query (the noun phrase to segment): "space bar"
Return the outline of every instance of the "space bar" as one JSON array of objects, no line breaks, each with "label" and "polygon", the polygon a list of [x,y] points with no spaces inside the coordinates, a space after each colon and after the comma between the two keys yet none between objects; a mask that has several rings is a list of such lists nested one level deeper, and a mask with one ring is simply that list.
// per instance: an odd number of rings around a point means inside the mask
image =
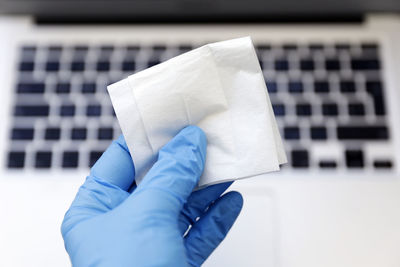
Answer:
[{"label": "space bar", "polygon": [[337,135],[338,139],[343,140],[380,140],[387,139],[389,138],[387,126],[349,126],[341,125],[337,127]]}]

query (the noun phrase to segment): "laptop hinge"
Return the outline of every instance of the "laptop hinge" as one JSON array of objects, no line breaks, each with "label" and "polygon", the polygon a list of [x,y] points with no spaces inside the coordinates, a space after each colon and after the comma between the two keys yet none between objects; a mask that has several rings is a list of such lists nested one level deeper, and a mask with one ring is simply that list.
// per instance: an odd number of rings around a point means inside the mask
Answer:
[{"label": "laptop hinge", "polygon": [[150,16],[122,17],[103,17],[99,16],[87,17],[79,17],[41,16],[35,17],[35,22],[38,24],[156,24],[160,23],[175,24],[183,23],[200,24],[208,23],[211,24],[219,23],[224,24],[241,24],[245,23],[252,24],[266,23],[275,24],[299,24],[322,23],[326,24],[345,23],[361,23],[365,20],[363,15],[349,15],[331,16],[313,15],[298,16],[290,16],[284,15],[280,16],[276,15],[260,16],[224,16],[202,17],[188,16],[164,17],[160,16],[154,17]]}]

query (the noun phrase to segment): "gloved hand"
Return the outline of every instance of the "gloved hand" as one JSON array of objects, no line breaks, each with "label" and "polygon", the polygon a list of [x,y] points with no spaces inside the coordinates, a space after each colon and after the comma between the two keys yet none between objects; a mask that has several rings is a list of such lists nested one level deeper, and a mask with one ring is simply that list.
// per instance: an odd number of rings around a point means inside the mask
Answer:
[{"label": "gloved hand", "polygon": [[65,216],[61,229],[67,251],[74,266],[111,266],[115,267],[132,266],[200,266],[224,238],[239,214],[244,201],[238,192],[230,192],[220,196],[231,184],[227,183],[215,185],[193,192],[203,171],[206,154],[206,137],[198,127],[190,126],[184,129],[160,150],[157,161],[138,186],[134,186],[134,166],[123,136],[114,141],[93,167],[85,182],[80,188],[75,199]]}]

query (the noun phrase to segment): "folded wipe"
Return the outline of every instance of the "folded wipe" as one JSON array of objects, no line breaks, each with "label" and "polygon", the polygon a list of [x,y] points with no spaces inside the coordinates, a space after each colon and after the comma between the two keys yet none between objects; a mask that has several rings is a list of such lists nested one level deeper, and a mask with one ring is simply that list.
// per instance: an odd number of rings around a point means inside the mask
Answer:
[{"label": "folded wipe", "polygon": [[189,125],[197,125],[205,132],[208,141],[206,162],[204,172],[199,182],[199,186],[248,177],[279,170],[279,164],[286,163],[286,157],[271,106],[263,76],[251,39],[246,37],[206,45],[171,59],[165,62],[135,74],[108,87],[110,97],[135,165],[136,180],[138,184],[157,159],[158,151],[182,129]]}]

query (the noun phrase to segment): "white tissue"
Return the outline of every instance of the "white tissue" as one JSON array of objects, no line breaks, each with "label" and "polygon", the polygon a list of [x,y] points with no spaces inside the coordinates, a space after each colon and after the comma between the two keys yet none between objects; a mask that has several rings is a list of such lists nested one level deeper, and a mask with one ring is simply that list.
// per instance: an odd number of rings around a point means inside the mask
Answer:
[{"label": "white tissue", "polygon": [[273,113],[262,72],[251,39],[246,37],[206,45],[171,59],[155,66],[132,75],[127,78],[109,86],[108,90],[118,119],[135,165],[136,182],[140,183],[144,176],[156,161],[158,151],[182,129],[188,125],[198,125],[206,134],[208,142],[205,169],[198,186],[202,186],[249,177],[273,171],[279,170],[279,164],[286,163],[286,157]]}]

